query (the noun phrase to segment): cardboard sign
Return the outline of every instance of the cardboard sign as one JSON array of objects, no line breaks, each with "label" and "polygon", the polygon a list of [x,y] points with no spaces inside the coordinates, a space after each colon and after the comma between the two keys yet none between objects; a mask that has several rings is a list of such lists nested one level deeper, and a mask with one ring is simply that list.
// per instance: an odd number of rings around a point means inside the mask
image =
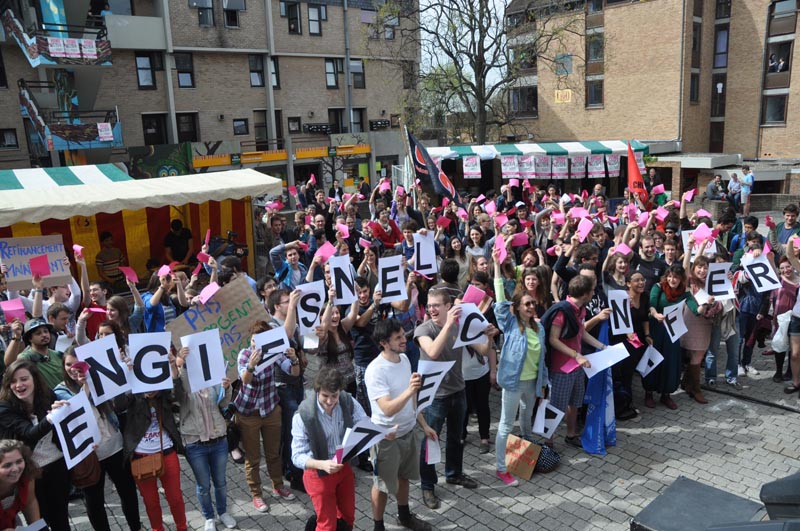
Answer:
[{"label": "cardboard sign", "polygon": [[320,324],[320,318],[325,300],[325,284],[324,280],[320,280],[313,282],[299,285],[296,289],[302,293],[298,301],[297,308],[297,323],[302,336],[314,333],[315,329]]},{"label": "cardboard sign", "polygon": [[403,270],[402,269],[402,254],[378,259],[378,283],[375,289],[382,291],[381,303],[389,303],[399,301],[405,301],[408,297],[408,293],[405,287]]},{"label": "cardboard sign", "polygon": [[75,353],[79,360],[88,363],[90,367],[87,376],[87,382],[95,405],[99,405],[131,390],[131,379],[129,367],[123,362],[114,335],[109,335],[76,348]]},{"label": "cardboard sign", "polygon": [[564,417],[565,413],[551,405],[549,400],[544,399],[540,401],[532,427],[532,432],[543,436],[547,439],[552,439],[560,423]]},{"label": "cardboard sign", "polygon": [[431,231],[424,235],[417,233],[413,234],[414,246],[414,257],[415,263],[414,267],[416,271],[426,275],[433,275],[438,273],[437,257],[435,235]]},{"label": "cardboard sign", "polygon": [[228,377],[233,381],[238,378],[237,363],[239,352],[250,345],[249,328],[258,321],[268,321],[270,318],[263,305],[257,299],[253,290],[247,282],[246,278],[242,276],[223,286],[207,304],[192,305],[165,327],[172,335],[172,343],[178,350],[181,346],[180,338],[203,330],[219,329],[225,360],[228,364]]},{"label": "cardboard sign", "polygon": [[641,360],[637,365],[636,369],[644,378],[664,360],[663,355],[656,349],[652,346],[648,346]]},{"label": "cardboard sign", "polygon": [[506,446],[506,465],[507,471],[515,476],[528,480],[531,478],[541,451],[541,446],[535,444],[511,434],[509,434]]},{"label": "cardboard sign", "polygon": [[417,395],[417,413],[422,411],[431,404],[439,387],[447,373],[454,365],[456,361],[438,362],[426,360],[420,360],[418,364],[418,372],[422,378],[422,383]]},{"label": "cardboard sign", "polygon": [[42,278],[45,287],[71,284],[71,273],[68,268],[64,268],[63,259],[66,255],[61,235],[19,238],[0,238],[0,264],[7,265],[7,288],[11,290],[30,289],[33,276],[29,260],[46,254],[50,273]]},{"label": "cardboard sign", "polygon": [[63,454],[65,459],[67,468],[71,469],[94,451],[93,445],[101,443],[101,438],[98,425],[87,396],[84,392],[80,391],[61,407],[52,411],[53,424],[58,436]]},{"label": "cardboard sign", "polygon": [[669,336],[672,343],[674,343],[683,335],[689,331],[685,324],[683,316],[683,309],[685,305],[685,301],[682,301],[678,304],[671,306],[665,308],[663,314],[665,317],[663,323],[667,330]]},{"label": "cardboard sign", "polygon": [[486,337],[484,332],[488,327],[490,323],[474,303],[462,303],[460,306],[462,312],[458,322],[458,330],[456,340],[453,346],[455,348],[480,343],[486,343]]},{"label": "cardboard sign", "polygon": [[780,281],[773,268],[769,262],[766,255],[762,254],[743,266],[755,288],[758,293],[764,293],[781,287]]},{"label": "cardboard sign", "polygon": [[184,369],[187,373],[190,389],[192,393],[220,384],[225,376],[227,368],[221,342],[219,330],[209,330],[181,337],[181,345],[189,348],[189,353],[186,358]]},{"label": "cardboard sign", "polygon": [[733,263],[710,263],[708,269],[705,288],[706,292],[718,301],[722,301],[735,298],[734,288],[728,274]]},{"label": "cardboard sign", "polygon": [[334,299],[334,305],[351,305],[357,298],[355,280],[350,262],[348,256],[333,256],[328,260],[330,268],[331,281],[336,292],[336,296]]},{"label": "cardboard sign", "polygon": [[627,292],[623,290],[610,290],[608,293],[608,301],[611,312],[611,333],[614,335],[621,335],[633,333],[633,322],[630,304],[630,299]]},{"label": "cardboard sign", "polygon": [[284,327],[280,326],[258,334],[253,337],[256,347],[262,351],[262,358],[256,366],[254,374],[258,374],[264,371],[268,367],[277,362],[280,357],[285,354],[290,345],[289,340]]},{"label": "cardboard sign", "polygon": [[142,393],[173,389],[173,384],[168,357],[170,350],[171,337],[169,332],[157,332],[153,333],[130,334],[128,339],[130,356],[133,363],[133,368],[131,372],[131,393]]}]

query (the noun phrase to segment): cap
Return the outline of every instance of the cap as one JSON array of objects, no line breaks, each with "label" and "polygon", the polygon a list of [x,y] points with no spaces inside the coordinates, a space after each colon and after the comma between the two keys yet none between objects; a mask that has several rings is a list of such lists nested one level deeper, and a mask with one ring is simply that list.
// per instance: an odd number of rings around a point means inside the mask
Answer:
[{"label": "cap", "polygon": [[42,327],[47,327],[51,334],[56,330],[51,325],[41,318],[36,318],[27,321],[24,326],[23,336],[23,340],[27,343],[29,342],[30,335],[36,330]]},{"label": "cap", "polygon": [[527,208],[527,205],[522,201],[518,201],[515,205],[516,208]]},{"label": "cap", "polygon": [[670,230],[677,231],[678,229],[679,228],[677,224],[670,222],[672,223],[668,223],[665,227],[666,230]]}]

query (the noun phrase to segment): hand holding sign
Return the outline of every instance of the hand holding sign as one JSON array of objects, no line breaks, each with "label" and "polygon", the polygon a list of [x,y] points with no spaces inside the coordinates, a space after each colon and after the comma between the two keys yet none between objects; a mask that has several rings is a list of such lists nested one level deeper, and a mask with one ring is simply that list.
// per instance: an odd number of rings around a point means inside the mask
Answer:
[{"label": "hand holding sign", "polygon": [[420,360],[418,366],[418,372],[421,378],[421,383],[416,402],[418,414],[432,403],[438,389],[448,372],[455,365],[455,361],[439,362],[424,360]]},{"label": "hand holding sign", "polygon": [[193,393],[212,386],[219,384],[226,375],[227,369],[221,344],[220,331],[213,329],[181,337],[181,344],[189,349],[185,367],[188,375],[190,389]]},{"label": "hand holding sign", "polygon": [[53,404],[53,409],[50,414],[55,429],[58,435],[67,468],[71,469],[94,451],[94,445],[99,444],[101,439],[98,425],[87,396],[85,392],[80,391],[60,407],[56,407],[59,401]]},{"label": "hand holding sign", "polygon": [[284,327],[282,326],[254,335],[252,340],[256,350],[252,352],[249,366],[254,369],[254,374],[259,374],[274,363],[278,361],[279,357],[290,350],[290,343]]},{"label": "hand holding sign", "polygon": [[453,346],[455,348],[480,343],[484,343],[486,338],[484,331],[488,328],[490,323],[474,303],[463,303],[460,305],[462,312],[458,324],[458,330],[456,340]]}]

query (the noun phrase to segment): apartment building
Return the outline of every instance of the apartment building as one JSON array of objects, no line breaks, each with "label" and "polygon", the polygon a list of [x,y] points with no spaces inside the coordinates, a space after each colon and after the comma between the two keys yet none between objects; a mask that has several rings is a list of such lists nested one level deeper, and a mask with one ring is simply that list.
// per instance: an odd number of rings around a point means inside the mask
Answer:
[{"label": "apartment building", "polygon": [[293,182],[309,175],[369,176],[398,163],[404,152],[399,126],[401,113],[413,96],[413,66],[419,63],[419,49],[400,48],[396,37],[399,21],[377,17],[373,0],[171,0],[0,0],[3,31],[0,35],[0,168],[123,161],[147,175],[253,167]]},{"label": "apartment building", "polygon": [[[797,16],[797,0],[727,0],[587,0],[583,2],[558,2],[563,15],[583,18],[584,34],[565,36],[556,43],[556,65],[538,65],[534,56],[523,63],[519,80],[508,93],[509,103],[524,127],[539,141],[590,140],[611,138],[640,140],[650,145],[650,154],[673,176],[675,186],[684,186],[701,174],[731,174],[744,160],[751,161],[763,192],[789,191],[789,174],[800,156],[800,79],[792,79]],[[506,12],[512,50],[524,54],[542,2],[526,0],[514,1]]]}]

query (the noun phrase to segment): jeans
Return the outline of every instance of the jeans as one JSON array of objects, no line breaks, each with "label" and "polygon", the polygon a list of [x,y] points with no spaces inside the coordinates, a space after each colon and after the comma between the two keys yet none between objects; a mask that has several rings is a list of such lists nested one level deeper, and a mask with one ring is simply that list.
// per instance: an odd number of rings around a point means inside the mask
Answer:
[{"label": "jeans", "polygon": [[467,399],[467,413],[464,417],[464,426],[462,439],[466,439],[468,422],[470,413],[475,413],[478,421],[479,435],[481,439],[489,439],[490,419],[489,397],[491,388],[489,372],[484,375],[474,380],[465,380],[465,391]]},{"label": "jeans", "polygon": [[212,504],[210,483],[213,477],[215,502],[217,514],[225,514],[227,510],[226,487],[226,466],[228,458],[228,447],[226,438],[222,438],[214,444],[206,445],[198,443],[186,445],[186,458],[193,471],[197,485],[196,492],[200,503],[201,511],[205,519],[213,519],[215,515],[215,510]]},{"label": "jeans", "polygon": [[740,193],[737,193],[733,194],[729,194],[728,196],[728,200],[732,207],[737,211],[740,209],[741,205],[741,195]]},{"label": "jeans", "polygon": [[[705,376],[706,380],[715,380],[717,376],[717,367],[716,356],[720,346],[721,336],[721,326],[715,326],[712,330],[710,345],[705,358]],[[727,355],[725,374],[726,380],[736,380],[738,372],[739,350],[739,338],[738,333],[734,333],[725,340]]]},{"label": "jeans", "polygon": [[64,458],[60,458],[54,462],[42,467],[42,477],[35,482],[35,494],[37,500],[42,500],[39,505],[42,519],[44,519],[51,531],[70,531],[68,511],[68,497],[70,486],[69,475]]},{"label": "jeans", "polygon": [[518,383],[518,388],[515,392],[503,389],[502,394],[501,416],[498,426],[495,443],[496,457],[496,469],[500,472],[506,472],[506,451],[507,439],[512,429],[518,410],[522,438],[529,438],[532,434],[532,414],[536,399],[535,388],[536,380],[523,380]]},{"label": "jeans", "polygon": [[304,389],[300,386],[286,385],[277,387],[278,394],[280,399],[282,423],[281,432],[281,453],[283,464],[283,474],[291,481],[302,481],[303,475],[303,471],[294,466],[291,460],[291,433],[292,419],[298,407],[304,396]]},{"label": "jeans", "polygon": [[[423,412],[427,424],[439,435],[446,421],[447,429],[447,434],[445,466],[445,472],[446,478],[456,478],[463,475],[463,446],[460,442],[463,428],[463,421],[466,414],[466,391],[462,390],[441,398],[435,398],[429,406]],[[421,481],[423,490],[433,490],[438,480],[435,465],[428,465],[425,461],[425,453],[426,445],[421,445],[420,470]]]},{"label": "jeans", "polygon": [[745,367],[751,364],[753,350],[753,346],[747,346],[747,340],[753,332],[756,326],[757,320],[755,314],[742,312],[738,314],[739,342],[739,346],[741,350],[741,355],[740,362],[741,366]]}]

